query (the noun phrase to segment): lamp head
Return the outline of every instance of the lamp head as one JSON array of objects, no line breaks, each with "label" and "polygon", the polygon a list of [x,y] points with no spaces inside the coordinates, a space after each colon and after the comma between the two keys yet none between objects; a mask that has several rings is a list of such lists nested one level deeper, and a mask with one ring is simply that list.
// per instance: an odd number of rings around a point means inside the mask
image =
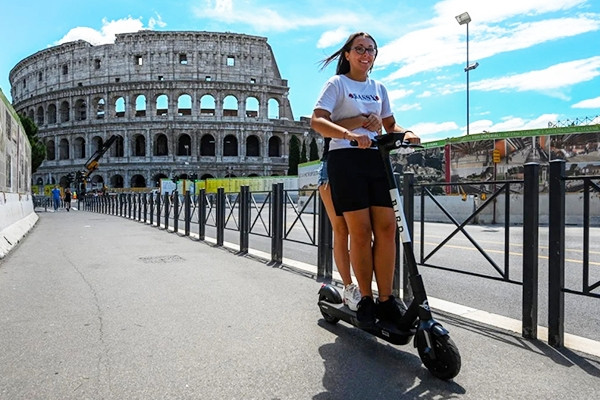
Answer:
[{"label": "lamp head", "polygon": [[471,18],[467,11],[455,17],[457,21],[460,25],[467,24],[470,22],[471,22]]}]

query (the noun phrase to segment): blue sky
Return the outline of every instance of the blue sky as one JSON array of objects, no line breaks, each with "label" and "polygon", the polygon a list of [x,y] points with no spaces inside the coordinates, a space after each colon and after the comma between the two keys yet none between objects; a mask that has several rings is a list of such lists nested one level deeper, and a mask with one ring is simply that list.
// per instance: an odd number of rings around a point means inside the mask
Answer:
[{"label": "blue sky", "polygon": [[547,123],[589,117],[600,121],[600,67],[600,0],[441,0],[437,1],[347,0],[328,1],[318,0],[121,0],[87,1],[59,0],[54,2],[31,0],[26,2],[4,2],[0,16],[0,87],[10,100],[9,71],[22,59],[40,50],[69,40],[84,39],[95,45],[112,42],[115,33],[136,31],[141,29],[172,30],[225,31],[265,36],[273,49],[283,78],[288,80],[291,103],[295,119],[310,115],[322,85],[334,72],[334,64],[320,72],[319,61],[337,50],[352,31],[366,31],[376,38],[380,50],[371,76],[385,83],[390,94],[396,119],[401,125],[418,133],[424,141],[460,136],[466,134],[466,26],[458,24],[455,16],[468,11],[472,20],[469,26],[469,62],[479,62],[479,67],[469,72],[470,84],[470,133],[491,132],[549,127]]}]

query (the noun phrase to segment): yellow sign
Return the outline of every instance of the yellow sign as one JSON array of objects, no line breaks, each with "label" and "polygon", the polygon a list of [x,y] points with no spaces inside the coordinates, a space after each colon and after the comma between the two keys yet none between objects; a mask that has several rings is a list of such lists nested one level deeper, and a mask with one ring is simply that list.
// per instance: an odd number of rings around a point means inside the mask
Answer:
[{"label": "yellow sign", "polygon": [[501,158],[500,151],[498,150],[493,150],[493,162],[495,163],[499,163],[501,162]]}]

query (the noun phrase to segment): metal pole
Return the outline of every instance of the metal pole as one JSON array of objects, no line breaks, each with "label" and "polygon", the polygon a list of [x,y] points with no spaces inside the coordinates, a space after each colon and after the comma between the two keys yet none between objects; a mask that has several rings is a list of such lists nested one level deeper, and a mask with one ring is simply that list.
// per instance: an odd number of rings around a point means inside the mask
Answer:
[{"label": "metal pole", "polygon": [[470,133],[470,121],[469,88],[469,32],[469,23],[466,23],[466,53],[467,57],[466,64],[466,104],[467,109],[466,114],[467,123],[466,130],[467,128],[466,134],[469,135]]},{"label": "metal pole", "polygon": [[538,287],[539,283],[538,274],[538,257],[539,247],[538,243],[539,211],[539,163],[526,163],[524,171],[524,184],[523,209],[528,211],[524,213],[523,220],[523,292],[522,317],[522,337],[530,339],[537,339],[538,305]]},{"label": "metal pole", "polygon": [[564,294],[563,290],[565,277],[564,278],[565,260],[565,182],[563,178],[565,174],[565,161],[561,160],[550,161],[549,196],[549,238],[548,254],[549,258],[548,315],[548,345],[558,348],[564,346]]}]

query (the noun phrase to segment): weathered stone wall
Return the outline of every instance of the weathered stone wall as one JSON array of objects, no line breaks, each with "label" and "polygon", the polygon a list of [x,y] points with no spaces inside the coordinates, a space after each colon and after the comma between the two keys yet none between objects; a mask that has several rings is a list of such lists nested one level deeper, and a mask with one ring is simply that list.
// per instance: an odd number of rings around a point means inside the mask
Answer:
[{"label": "weathered stone wall", "polygon": [[0,89],[0,258],[4,257],[21,239],[37,221],[37,216],[33,211],[30,181],[31,171],[31,146],[17,115]]},{"label": "weathered stone wall", "polygon": [[201,177],[286,175],[288,143],[292,134],[311,139],[308,119],[294,120],[288,97],[287,81],[281,77],[273,52],[266,38],[239,34],[206,32],[165,32],[143,31],[118,35],[114,44],[94,46],[84,41],[71,42],[40,51],[19,62],[9,74],[14,109],[32,118],[40,128],[39,135],[48,149],[48,158],[33,177],[34,184],[51,184],[63,181],[66,174],[81,170],[88,158],[112,135],[117,135],[118,139],[100,161],[100,167],[92,176],[92,181],[112,187],[154,187],[158,178],[194,174]]}]

